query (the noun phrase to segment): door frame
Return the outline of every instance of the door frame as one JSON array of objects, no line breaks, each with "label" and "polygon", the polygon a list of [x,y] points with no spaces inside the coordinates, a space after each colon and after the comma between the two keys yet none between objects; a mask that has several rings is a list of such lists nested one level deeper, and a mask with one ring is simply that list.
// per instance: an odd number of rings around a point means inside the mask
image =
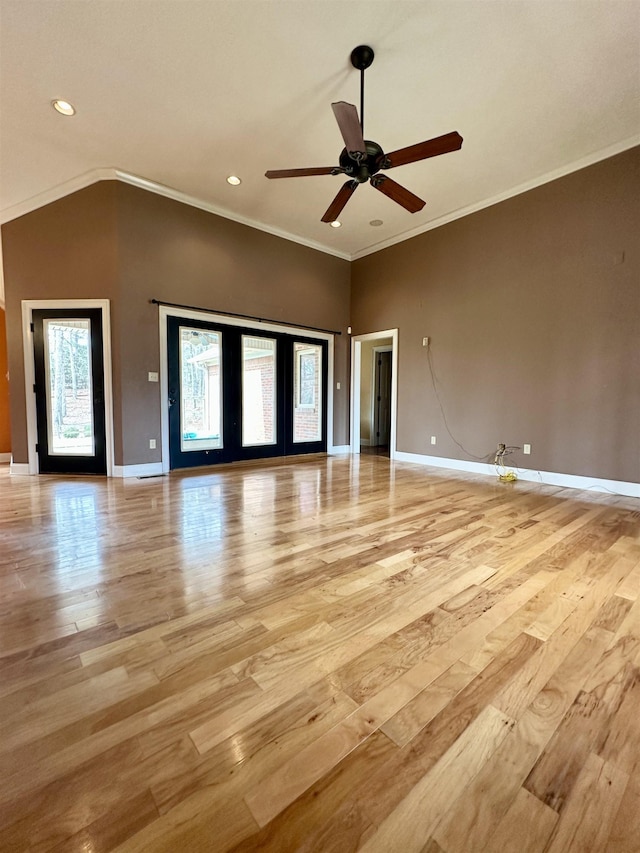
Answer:
[{"label": "door frame", "polygon": [[33,333],[31,329],[33,318],[33,311],[41,309],[68,311],[91,309],[100,309],[102,318],[104,377],[105,432],[106,444],[106,477],[113,477],[114,436],[113,431],[113,395],[111,349],[110,300],[105,299],[67,299],[63,300],[22,300],[22,317],[23,359],[24,366],[28,453],[28,475],[39,475],[39,461],[36,449],[37,439],[37,427],[36,404],[34,388],[35,380],[35,361]]},{"label": "door frame", "polygon": [[171,316],[186,320],[195,320],[250,329],[260,332],[273,332],[286,334],[327,341],[327,398],[326,402],[327,412],[327,454],[332,453],[334,449],[333,440],[333,400],[334,378],[334,334],[275,323],[254,321],[217,313],[159,305],[159,327],[160,361],[159,370],[161,405],[161,461],[163,474],[170,472],[169,428],[167,318]]},{"label": "door frame", "polygon": [[361,358],[362,342],[388,338],[392,339],[391,348],[392,355],[391,398],[390,402],[391,412],[391,417],[389,451],[390,459],[395,459],[397,451],[397,398],[398,376],[398,328],[353,336],[351,343],[351,376],[350,435],[350,451],[354,454],[360,454],[360,425],[361,409],[360,405],[361,373]]}]

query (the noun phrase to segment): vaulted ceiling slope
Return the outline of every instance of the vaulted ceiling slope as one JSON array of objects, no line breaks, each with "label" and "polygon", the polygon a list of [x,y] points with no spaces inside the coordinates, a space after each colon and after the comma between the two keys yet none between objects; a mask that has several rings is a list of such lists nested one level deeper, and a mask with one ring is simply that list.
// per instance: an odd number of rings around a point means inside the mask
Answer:
[{"label": "vaulted ceiling slope", "polygon": [[[570,2],[450,0],[152,0],[90,0],[1,0],[1,132],[0,217],[3,222],[99,178],[122,178],[346,258],[356,258],[640,143],[640,2]],[[352,48],[362,43],[371,45],[377,55],[366,75],[365,135],[389,151],[455,130],[464,137],[463,150],[395,169],[392,177],[427,201],[423,210],[413,215],[364,184],[341,215],[342,228],[331,228],[319,219],[345,179],[339,175],[267,181],[266,169],[334,165],[343,146],[330,103],[341,100],[359,105],[359,74],[348,61]],[[69,100],[78,110],[71,119],[57,114],[50,105],[54,97]],[[225,180],[230,173],[242,177],[241,185],[233,188]]]}]

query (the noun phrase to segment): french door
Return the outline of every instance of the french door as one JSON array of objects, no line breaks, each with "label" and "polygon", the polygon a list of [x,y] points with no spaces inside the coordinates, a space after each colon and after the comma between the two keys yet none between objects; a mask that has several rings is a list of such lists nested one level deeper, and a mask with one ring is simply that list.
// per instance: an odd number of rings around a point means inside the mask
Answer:
[{"label": "french door", "polygon": [[101,309],[58,310],[54,309],[34,309],[32,313],[34,345],[35,390],[37,429],[37,449],[40,473],[69,473],[106,474],[106,439],[102,321]]},{"label": "french door", "polygon": [[327,391],[328,349],[326,341],[287,334],[169,316],[167,324],[170,465],[172,469],[242,460],[326,451],[327,441],[326,395]]}]

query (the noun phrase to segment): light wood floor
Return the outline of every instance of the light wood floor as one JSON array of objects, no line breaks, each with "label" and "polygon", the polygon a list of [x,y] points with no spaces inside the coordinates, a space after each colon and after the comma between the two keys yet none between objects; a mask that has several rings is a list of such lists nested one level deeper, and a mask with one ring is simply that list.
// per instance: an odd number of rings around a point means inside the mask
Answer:
[{"label": "light wood floor", "polygon": [[640,835],[640,502],[619,497],[439,472],[369,456],[259,464],[135,481],[16,477],[0,472],[0,850],[5,851],[277,851],[374,851],[406,853],[638,853]]}]

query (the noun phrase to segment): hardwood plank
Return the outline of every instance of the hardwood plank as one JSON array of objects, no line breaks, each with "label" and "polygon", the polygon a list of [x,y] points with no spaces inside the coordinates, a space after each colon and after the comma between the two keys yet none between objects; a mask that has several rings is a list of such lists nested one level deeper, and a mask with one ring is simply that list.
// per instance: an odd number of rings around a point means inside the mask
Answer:
[{"label": "hardwood plank", "polygon": [[[242,730],[238,736],[231,737],[203,757],[194,749],[187,754],[187,760],[182,761],[182,767],[177,767],[175,761],[158,769],[149,780],[154,798],[163,813],[196,791],[206,787],[220,784],[242,796],[251,786],[255,786],[306,747],[313,743],[351,714],[356,705],[351,699],[338,691],[328,682],[321,682]],[[145,738],[141,738],[142,751],[146,747]]]},{"label": "hardwood plank", "polygon": [[634,675],[630,680],[627,688],[623,690],[617,708],[608,718],[606,724],[602,726],[594,743],[594,751],[604,760],[618,769],[630,775],[640,771],[640,668],[636,664]]},{"label": "hardwood plank", "polygon": [[470,784],[464,797],[453,802],[446,817],[433,833],[435,839],[448,851],[465,851],[469,845],[482,850],[512,805],[525,778],[551,737],[586,676],[585,662],[589,654],[603,650],[610,634],[594,629],[561,665],[518,721],[503,743]]},{"label": "hardwood plank", "polygon": [[375,722],[362,715],[355,712],[281,766],[267,778],[248,791],[245,800],[258,825],[263,826],[275,817],[352,751],[376,730]]},{"label": "hardwood plank", "polygon": [[414,786],[408,795],[384,821],[361,849],[370,853],[377,851],[401,850],[405,853],[419,853],[443,814],[448,810],[452,798],[464,795],[465,786],[474,776],[505,737],[514,722],[489,705],[478,716],[435,764],[431,770]]},{"label": "hardwood plank", "polygon": [[542,803],[525,789],[521,787],[511,805],[497,826],[496,830],[483,848],[483,853],[541,853],[545,848],[558,819],[557,812]]},{"label": "hardwood plank", "polygon": [[457,661],[396,713],[385,723],[381,727],[382,731],[390,737],[398,746],[404,746],[440,712],[447,706],[454,697],[478,675],[476,670],[461,662]]},{"label": "hardwood plank", "polygon": [[184,850],[190,853],[208,853],[227,850],[256,831],[257,827],[244,801],[232,797],[226,800],[214,800],[207,790],[196,793],[112,849],[122,853],[173,853]]},{"label": "hardwood plank", "polygon": [[523,635],[482,673],[475,678],[406,745],[395,754],[392,763],[364,781],[355,797],[373,824],[378,825],[398,804],[464,732],[467,727],[491,701],[501,684],[520,668],[538,646],[538,640]]},{"label": "hardwood plank", "polygon": [[[117,807],[94,821],[53,848],[46,847],[54,853],[99,853],[111,850],[158,818],[158,811],[149,790],[141,794],[119,803]],[[31,850],[38,849],[32,845]]]},{"label": "hardwood plank", "polygon": [[605,572],[598,582],[584,597],[581,603],[541,647],[537,655],[519,675],[516,679],[504,687],[496,703],[504,712],[517,718],[528,705],[552,673],[590,627],[603,602],[629,570],[617,560],[609,571]]},{"label": "hardwood plank", "polygon": [[[608,840],[628,782],[628,776],[609,765],[597,756],[590,754],[587,758],[576,784],[546,849],[546,853],[582,853],[608,850]],[[637,838],[631,843],[638,843]]]},{"label": "hardwood plank", "polygon": [[150,708],[144,708],[129,716],[94,732],[96,718],[89,716],[38,741],[33,741],[24,748],[8,753],[1,759],[3,772],[0,776],[0,802],[45,785],[113,747],[143,733],[150,733],[160,724],[179,727],[181,735],[192,724],[210,715],[212,707],[225,708],[257,694],[260,690],[253,681],[238,682],[234,674],[227,672],[198,683],[188,690],[166,698]]},{"label": "hardwood plank", "polygon": [[639,646],[621,641],[605,652],[586,680],[583,690],[579,693],[553,737],[548,749],[538,762],[525,782],[525,787],[542,801],[557,811],[561,811],[583,767],[589,753],[598,748],[598,741],[604,745],[611,722],[622,702],[638,679],[640,672],[630,661]]},{"label": "hardwood plank", "polygon": [[315,784],[258,832],[234,848],[234,853],[248,853],[256,850],[280,853],[283,849],[306,851],[328,850],[337,853],[346,853],[357,850],[374,829],[372,824],[356,803],[350,802],[351,795],[371,773],[383,770],[390,760],[398,754],[398,749],[381,732],[376,732],[350,753]]},{"label": "hardwood plank", "polygon": [[629,853],[637,847],[637,840],[640,836],[640,773],[636,772],[629,780],[621,801],[620,806],[612,824],[609,836],[606,842],[606,853]]}]

